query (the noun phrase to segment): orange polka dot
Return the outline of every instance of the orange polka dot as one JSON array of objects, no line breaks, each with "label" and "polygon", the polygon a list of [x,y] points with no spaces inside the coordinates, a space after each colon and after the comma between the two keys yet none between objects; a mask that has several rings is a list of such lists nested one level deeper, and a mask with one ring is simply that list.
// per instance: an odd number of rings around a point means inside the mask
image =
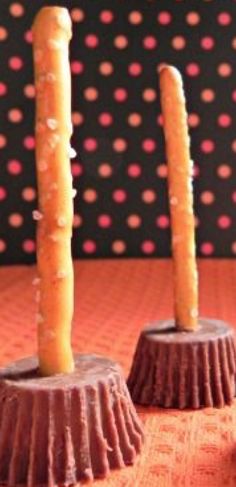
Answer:
[{"label": "orange polka dot", "polygon": [[156,199],[156,195],[155,191],[150,189],[147,189],[142,192],[142,199],[144,202],[149,204],[154,202]]},{"label": "orange polka dot", "polygon": [[186,45],[186,41],[184,37],[182,36],[176,36],[172,39],[171,43],[173,48],[177,50],[179,50],[184,49]]},{"label": "orange polka dot", "polygon": [[214,202],[215,198],[214,194],[210,191],[205,191],[201,193],[201,200],[203,203],[209,205],[207,204],[212,204]]},{"label": "orange polka dot", "polygon": [[166,164],[160,164],[157,168],[156,173],[157,171],[157,175],[161,178],[166,178],[167,176],[168,169]]},{"label": "orange polka dot", "polygon": [[24,7],[19,3],[12,3],[9,8],[9,10],[12,16],[17,17],[21,17],[24,13]]},{"label": "orange polka dot", "polygon": [[74,22],[81,22],[84,20],[85,14],[84,16],[84,11],[82,9],[78,8],[73,8],[70,13],[71,17]]},{"label": "orange polka dot", "polygon": [[112,63],[108,61],[103,61],[105,62],[100,63],[99,67],[99,71],[102,75],[107,76],[111,75],[113,71],[113,67]]},{"label": "orange polka dot", "polygon": [[2,134],[0,134],[0,149],[6,146],[7,142],[6,136]]},{"label": "orange polka dot", "polygon": [[5,251],[6,249],[6,242],[2,239],[0,239],[0,251],[1,253]]},{"label": "orange polka dot", "polygon": [[232,44],[233,49],[236,49],[236,38],[235,36],[232,40],[231,46]]},{"label": "orange polka dot", "polygon": [[8,114],[8,118],[11,122],[16,123],[20,122],[22,119],[23,118],[22,111],[16,108],[9,110]]},{"label": "orange polka dot", "polygon": [[205,102],[212,102],[215,98],[215,92],[211,89],[207,88],[203,90],[202,89],[201,95],[201,99]]},{"label": "orange polka dot", "polygon": [[132,214],[127,217],[127,225],[131,228],[138,228],[141,224],[141,217],[139,215],[135,214]]},{"label": "orange polka dot", "polygon": [[127,144],[126,140],[121,138],[118,138],[113,141],[113,147],[114,151],[119,153],[124,152],[127,148]]},{"label": "orange polka dot", "polygon": [[150,88],[146,88],[143,92],[143,97],[144,101],[149,102],[153,102],[156,98],[156,91],[154,89]]},{"label": "orange polka dot", "polygon": [[34,98],[35,96],[35,86],[31,84],[29,84],[24,87],[24,93],[26,97],[30,98]]},{"label": "orange polka dot", "polygon": [[34,200],[35,200],[36,196],[36,192],[35,188],[31,187],[25,187],[22,192],[22,197],[25,201],[30,202]]},{"label": "orange polka dot", "polygon": [[193,26],[197,25],[200,21],[200,16],[197,12],[193,11],[189,12],[186,16],[186,21],[189,25]]},{"label": "orange polka dot", "polygon": [[223,77],[227,77],[231,75],[232,71],[232,68],[230,64],[228,63],[222,63],[218,65],[217,71],[219,75]]},{"label": "orange polka dot", "polygon": [[84,119],[84,117],[82,113],[78,112],[73,112],[72,115],[72,122],[75,126],[80,125],[83,123]]},{"label": "orange polka dot", "polygon": [[0,41],[4,41],[8,36],[8,32],[6,28],[2,26],[0,26]]},{"label": "orange polka dot", "polygon": [[81,226],[83,222],[81,215],[77,214],[74,214],[73,221],[73,227],[76,228],[81,227]]},{"label": "orange polka dot", "polygon": [[112,169],[111,165],[107,163],[102,163],[98,168],[98,172],[101,177],[106,178],[110,177],[112,174]]},{"label": "orange polka dot", "polygon": [[84,191],[83,195],[83,199],[88,203],[92,203],[96,201],[97,199],[97,193],[94,189],[88,188],[88,189]]},{"label": "orange polka dot", "polygon": [[119,35],[115,37],[114,42],[115,47],[119,49],[125,49],[127,47],[128,43],[128,42],[127,38],[123,35]]},{"label": "orange polka dot", "polygon": [[134,11],[130,12],[130,13],[128,17],[130,23],[134,25],[137,25],[141,23],[143,18],[141,12],[137,11]]},{"label": "orange polka dot", "polygon": [[124,241],[120,240],[115,240],[112,244],[112,251],[116,254],[120,254],[124,253],[124,252],[126,249],[126,245]]},{"label": "orange polka dot", "polygon": [[12,227],[16,227],[16,228],[21,226],[23,222],[23,218],[21,214],[17,213],[12,213],[9,217],[8,219],[9,223]]},{"label": "orange polka dot", "polygon": [[94,87],[89,87],[84,90],[84,96],[86,100],[91,101],[95,101],[98,97],[98,90]]},{"label": "orange polka dot", "polygon": [[221,164],[217,169],[217,173],[220,178],[224,178],[225,179],[231,176],[232,172],[232,170],[230,166],[226,164]]},{"label": "orange polka dot", "polygon": [[133,127],[138,127],[142,122],[142,118],[140,114],[138,113],[131,113],[128,117],[128,124]]}]

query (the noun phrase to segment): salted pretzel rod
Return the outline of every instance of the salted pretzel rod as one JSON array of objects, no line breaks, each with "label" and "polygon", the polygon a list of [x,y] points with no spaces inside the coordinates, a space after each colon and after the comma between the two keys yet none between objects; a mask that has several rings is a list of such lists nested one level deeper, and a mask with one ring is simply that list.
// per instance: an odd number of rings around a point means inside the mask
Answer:
[{"label": "salted pretzel rod", "polygon": [[40,371],[42,375],[50,375],[58,373],[68,373],[73,370],[74,364],[71,346],[71,325],[73,313],[73,269],[71,253],[71,244],[73,209],[72,198],[73,194],[70,164],[70,138],[72,133],[71,120],[71,79],[68,55],[69,41],[71,37],[71,21],[67,9],[58,7],[44,7],[39,12],[34,22],[33,29],[33,49],[36,93],[36,121],[35,125],[37,178],[38,186],[38,200],[39,210],[33,211],[33,216],[37,223],[37,261],[38,277],[35,281],[37,288],[36,295],[38,303],[37,323],[38,327],[38,348]]},{"label": "salted pretzel rod", "polygon": [[174,67],[165,65],[160,69],[160,81],[161,103],[164,125],[164,131],[166,146],[166,152],[168,168],[168,186],[171,221],[172,246],[174,277],[174,295],[175,317],[176,325],[179,330],[194,330],[197,328],[198,316],[198,280],[195,251],[195,239],[193,205],[192,175],[193,167],[193,163],[190,156],[190,141],[188,133],[187,117],[182,79],[178,70]]}]

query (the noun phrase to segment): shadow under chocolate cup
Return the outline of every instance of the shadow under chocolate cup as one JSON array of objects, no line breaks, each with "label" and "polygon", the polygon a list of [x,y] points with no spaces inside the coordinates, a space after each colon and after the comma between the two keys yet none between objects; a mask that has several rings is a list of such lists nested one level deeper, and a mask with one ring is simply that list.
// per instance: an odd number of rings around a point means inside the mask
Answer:
[{"label": "shadow under chocolate cup", "polygon": [[128,380],[128,385],[133,401],[138,404],[180,409],[189,408],[197,409],[203,407],[222,407],[231,403],[235,395],[236,363],[236,352],[233,329],[228,326],[225,322],[213,319],[200,318],[197,330],[189,332],[179,331],[175,328],[174,320],[155,322],[142,331],[137,346]]},{"label": "shadow under chocolate cup", "polygon": [[37,358],[28,358],[20,360],[0,370],[0,483],[10,487],[21,485],[31,487],[72,486],[81,481],[88,481],[100,477],[106,477],[110,470],[133,464],[143,442],[143,430],[133,405],[119,365],[109,359],[94,355],[76,355],[75,360],[75,371],[70,374],[60,374],[49,377],[40,377]]}]

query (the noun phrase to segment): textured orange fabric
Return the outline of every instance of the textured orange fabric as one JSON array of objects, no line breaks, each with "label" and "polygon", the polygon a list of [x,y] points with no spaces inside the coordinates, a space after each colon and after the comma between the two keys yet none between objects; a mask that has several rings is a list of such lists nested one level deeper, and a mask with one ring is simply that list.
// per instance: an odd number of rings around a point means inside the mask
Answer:
[{"label": "textured orange fabric", "polygon": [[[75,298],[76,302],[73,336],[74,350],[81,352],[93,352],[107,355],[120,362],[127,375],[141,327],[151,320],[167,318],[172,315],[171,261],[167,260],[102,260],[76,262],[75,266],[76,280]],[[236,487],[236,401],[234,405],[220,410],[207,409],[198,411],[184,411],[137,408],[145,426],[146,439],[142,454],[134,466],[112,473],[109,478],[93,483],[99,487]],[[36,330],[34,322],[35,305],[32,281],[35,274],[35,267],[0,267],[0,365],[4,364],[11,360],[34,353],[36,349]],[[228,260],[205,260],[199,262],[200,278],[200,311],[202,316],[216,317],[227,321],[236,326],[236,261]]]}]

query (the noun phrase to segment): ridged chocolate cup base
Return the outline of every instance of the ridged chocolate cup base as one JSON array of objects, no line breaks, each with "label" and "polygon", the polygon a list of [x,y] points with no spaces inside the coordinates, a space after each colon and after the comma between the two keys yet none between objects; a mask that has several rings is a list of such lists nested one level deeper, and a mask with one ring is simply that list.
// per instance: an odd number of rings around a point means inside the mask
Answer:
[{"label": "ridged chocolate cup base", "polygon": [[72,374],[44,377],[39,376],[37,359],[27,358],[11,364],[0,371],[0,483],[12,487],[18,486],[37,487],[74,486],[80,481],[88,481],[98,477],[106,477],[111,469],[120,468],[134,463],[136,456],[140,451],[143,438],[142,427],[133,405],[119,366],[110,360],[102,357],[90,355],[78,355],[75,359],[76,368]]},{"label": "ridged chocolate cup base", "polygon": [[197,409],[203,407],[222,407],[232,402],[235,392],[236,355],[233,330],[222,321],[207,319],[200,319],[198,329],[193,332],[185,332],[177,331],[172,320],[158,322],[152,324],[141,333],[128,380],[128,385],[133,401],[138,404],[180,409],[189,408]]}]

